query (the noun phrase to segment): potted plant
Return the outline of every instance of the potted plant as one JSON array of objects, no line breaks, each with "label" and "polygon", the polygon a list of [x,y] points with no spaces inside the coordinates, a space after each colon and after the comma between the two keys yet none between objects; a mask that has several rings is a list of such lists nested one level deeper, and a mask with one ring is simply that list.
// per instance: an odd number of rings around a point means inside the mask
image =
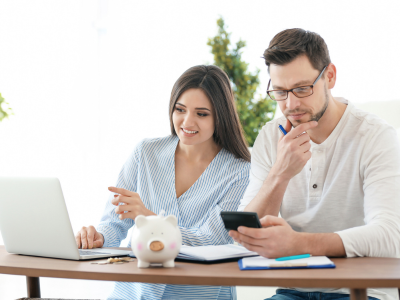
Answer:
[{"label": "potted plant", "polygon": [[276,107],[276,102],[261,95],[256,96],[255,94],[260,82],[258,77],[260,70],[258,69],[252,74],[248,69],[248,64],[242,60],[242,50],[246,45],[245,41],[239,40],[234,48],[231,50],[230,33],[226,32],[224,20],[221,18],[217,20],[218,30],[218,34],[212,38],[209,38],[207,45],[211,46],[211,53],[214,54],[214,64],[224,70],[227,74],[232,84],[233,90],[235,94],[235,100],[238,113],[245,135],[247,142],[251,148],[263,125],[274,118]]},{"label": "potted plant", "polygon": [[12,113],[12,111],[8,104],[2,96],[0,92],[0,122],[4,119],[9,117]]}]

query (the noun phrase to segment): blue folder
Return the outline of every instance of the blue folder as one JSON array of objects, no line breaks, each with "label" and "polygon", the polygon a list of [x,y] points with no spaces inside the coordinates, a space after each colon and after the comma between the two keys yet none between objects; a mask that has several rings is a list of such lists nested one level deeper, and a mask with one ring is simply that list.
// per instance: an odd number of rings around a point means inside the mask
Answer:
[{"label": "blue folder", "polygon": [[283,267],[285,266],[279,267],[270,267],[266,266],[258,267],[243,267],[243,263],[242,260],[244,259],[240,259],[238,262],[238,263],[240,270],[266,270],[285,269],[313,269],[330,268],[334,268],[336,267],[335,264],[320,265],[308,266],[301,266]]}]

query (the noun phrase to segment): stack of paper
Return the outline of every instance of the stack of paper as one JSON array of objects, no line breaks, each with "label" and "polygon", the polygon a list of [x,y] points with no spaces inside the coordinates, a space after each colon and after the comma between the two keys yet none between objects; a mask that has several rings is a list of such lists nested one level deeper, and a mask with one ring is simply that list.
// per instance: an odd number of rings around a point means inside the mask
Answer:
[{"label": "stack of paper", "polygon": [[239,266],[241,270],[269,269],[294,268],[335,268],[335,264],[329,259],[325,256],[314,256],[307,258],[283,261],[277,261],[274,259],[270,259],[259,256],[254,257],[244,258],[239,261]]},{"label": "stack of paper", "polygon": [[180,252],[176,258],[191,260],[202,261],[213,261],[253,256],[257,255],[257,253],[250,251],[243,247],[231,244],[226,245],[220,245],[212,246],[214,245],[206,246],[201,246],[193,247],[182,245]]}]

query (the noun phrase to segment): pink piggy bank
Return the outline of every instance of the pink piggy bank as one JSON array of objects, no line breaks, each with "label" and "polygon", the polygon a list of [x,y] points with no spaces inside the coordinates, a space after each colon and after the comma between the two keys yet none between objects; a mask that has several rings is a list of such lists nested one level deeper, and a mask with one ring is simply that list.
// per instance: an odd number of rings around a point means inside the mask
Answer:
[{"label": "pink piggy bank", "polygon": [[158,215],[156,216],[146,216],[140,215],[135,218],[135,228],[133,229],[131,243],[132,250],[138,260],[138,268],[148,268],[151,263],[161,263],[165,267],[174,267],[174,260],[179,253],[182,242],[181,233],[177,225],[177,220],[175,216],[171,215],[166,217]]}]

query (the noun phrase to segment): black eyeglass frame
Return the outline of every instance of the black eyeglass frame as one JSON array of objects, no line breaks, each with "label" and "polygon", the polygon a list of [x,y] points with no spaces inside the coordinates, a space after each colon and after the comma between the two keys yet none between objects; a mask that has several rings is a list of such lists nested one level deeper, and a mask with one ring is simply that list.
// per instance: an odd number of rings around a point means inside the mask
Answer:
[{"label": "black eyeglass frame", "polygon": [[[313,88],[318,81],[321,77],[328,65],[326,65],[321,72],[312,85],[302,86],[297,87],[289,90],[269,90],[270,82],[271,84],[271,78],[269,81],[267,88],[267,93],[270,98],[271,99],[275,101],[285,101],[288,97],[289,92],[292,92],[296,97],[300,98],[304,98],[312,95],[313,93]],[[311,87],[311,94],[306,96],[305,96],[300,97],[293,91],[298,88],[303,88],[306,87]],[[286,91],[286,97],[287,98],[278,100],[274,99],[273,98],[270,94],[270,92],[274,92],[275,91]]]}]

